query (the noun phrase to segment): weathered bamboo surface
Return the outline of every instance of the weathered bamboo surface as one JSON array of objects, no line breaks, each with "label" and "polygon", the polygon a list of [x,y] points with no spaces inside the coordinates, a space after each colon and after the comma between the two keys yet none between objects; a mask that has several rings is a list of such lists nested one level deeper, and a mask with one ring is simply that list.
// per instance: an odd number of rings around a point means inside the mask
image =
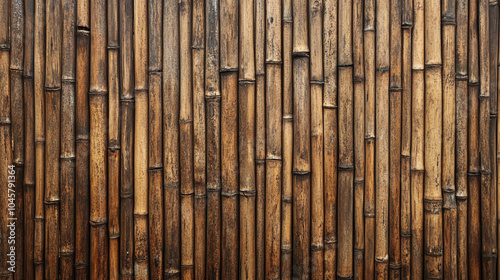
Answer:
[{"label": "weathered bamboo surface", "polygon": [[495,0],[0,0],[0,279],[400,279],[500,279],[499,241],[500,237],[500,123],[497,118],[500,86],[499,3]]}]

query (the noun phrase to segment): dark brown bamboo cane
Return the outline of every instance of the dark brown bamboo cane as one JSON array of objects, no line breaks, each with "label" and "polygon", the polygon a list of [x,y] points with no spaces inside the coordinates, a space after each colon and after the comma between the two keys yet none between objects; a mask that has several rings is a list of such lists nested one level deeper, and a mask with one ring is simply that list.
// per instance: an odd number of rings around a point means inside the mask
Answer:
[{"label": "dark brown bamboo cane", "polygon": [[45,88],[45,96],[47,105],[45,109],[46,135],[46,146],[45,163],[46,171],[44,200],[46,217],[45,238],[45,278],[50,279],[57,279],[59,272],[60,221],[59,223],[60,211],[60,176],[59,172],[60,166],[59,162],[61,143],[60,139],[61,133],[60,127],[61,123],[61,60],[62,38],[61,34],[62,28],[61,20],[62,16],[61,5],[61,1],[53,0],[46,1],[46,11],[51,11],[46,14],[46,46],[45,51],[46,55]]},{"label": "dark brown bamboo cane", "polygon": [[281,201],[282,205],[281,218],[281,279],[291,279],[292,275],[292,213],[293,185],[293,177],[292,173],[293,169],[293,67],[292,44],[293,21],[292,4],[292,0],[287,0],[283,2],[283,18],[282,16],[283,34],[282,40],[283,46],[283,93],[282,136],[282,182]]},{"label": "dark brown bamboo cane", "polygon": [[455,88],[455,28],[456,24],[455,13],[455,1],[443,1],[441,14],[442,36],[443,64],[443,138],[442,173],[443,208],[444,254],[444,274],[445,279],[457,279],[457,212],[455,182]]},{"label": "dark brown bamboo cane", "polygon": [[162,1],[158,0],[153,1],[148,1],[148,28],[149,36],[148,40],[149,46],[148,54],[149,64],[149,135],[148,158],[149,162],[148,166],[149,188],[149,242],[150,246],[149,253],[149,263],[150,279],[163,279],[163,170],[163,159],[162,152],[163,148],[162,135],[162,40],[162,25],[160,24],[162,19]]},{"label": "dark brown bamboo cane", "polygon": [[75,202],[75,165],[76,161],[75,136],[75,103],[76,55],[75,41],[76,30],[75,26],[76,22],[76,1],[70,0],[65,0],[62,4],[62,9],[63,23],[62,30],[63,34],[62,43],[62,84],[61,107],[61,204],[61,239],[60,250],[61,268],[60,275],[61,279],[74,279],[75,236],[75,210],[74,206]]},{"label": "dark brown bamboo cane", "polygon": [[468,274],[467,239],[468,241],[467,232],[468,227],[467,214],[467,197],[468,193],[467,176],[468,165],[467,156],[467,145],[468,141],[467,137],[468,107],[468,90],[467,86],[468,80],[467,74],[468,70],[468,0],[461,0],[456,3],[456,53],[455,57],[456,65],[456,90],[455,94],[456,108],[456,123],[455,178],[457,209],[457,271],[458,279],[467,279]]},{"label": "dark brown bamboo cane", "polygon": [[206,251],[206,277],[210,279],[220,279],[221,241],[221,157],[220,151],[221,149],[221,118],[221,99],[219,79],[219,0],[206,1],[205,11],[206,27],[205,79],[206,121],[206,141],[207,187],[207,237]]},{"label": "dark brown bamboo cane", "polygon": [[375,182],[377,186],[375,195],[376,203],[376,221],[375,230],[376,234],[375,243],[375,275],[376,279],[387,279],[389,276],[389,218],[389,189],[390,185],[389,178],[389,141],[389,103],[389,64],[390,60],[389,53],[389,46],[390,36],[389,32],[390,24],[389,14],[390,8],[390,1],[385,0],[383,1],[377,1],[376,8],[376,78],[376,99],[375,103],[376,111],[376,136],[375,161],[377,164],[375,168]]},{"label": "dark brown bamboo cane", "polygon": [[107,155],[108,125],[108,92],[106,58],[106,1],[91,1],[90,6],[91,16],[90,21],[91,25],[90,44],[91,51],[90,62],[90,81],[89,92],[90,124],[90,225],[90,275],[91,279],[107,278],[109,274],[108,267],[109,250],[108,245],[107,194]]},{"label": "dark brown bamboo cane", "polygon": [[238,96],[238,2],[234,1],[220,0],[220,52],[221,108],[221,151],[222,205],[221,274],[222,279],[236,279],[238,274],[238,235],[238,208],[237,208],[238,196]]},{"label": "dark brown bamboo cane", "polygon": [[469,11],[469,37],[468,62],[469,94],[468,110],[469,114],[468,119],[468,165],[468,186],[469,194],[468,217],[468,249],[469,277],[473,279],[479,279],[481,276],[481,248],[480,205],[480,167],[479,144],[479,66],[478,57],[479,53],[478,32],[478,0],[470,0],[468,9]]},{"label": "dark brown bamboo cane", "polygon": [[12,0],[10,4],[10,64],[11,126],[13,160],[15,175],[15,198],[16,236],[15,235],[16,263],[15,272],[13,276],[14,279],[24,279],[24,269],[25,265],[23,261],[24,249],[24,197],[23,182],[25,158],[24,133],[25,114],[24,110],[23,85],[22,77],[23,73],[24,28],[24,1],[16,0]]},{"label": "dark brown bamboo cane", "polygon": [[401,75],[402,65],[402,47],[401,24],[401,0],[391,0],[390,15],[390,49],[389,53],[390,59],[390,69],[389,73],[390,77],[389,88],[389,168],[389,264],[389,279],[400,279],[401,269],[401,259],[400,216],[401,197],[400,193],[401,173],[401,105],[402,83]]},{"label": "dark brown bamboo cane", "polygon": [[364,51],[365,105],[364,104],[365,114],[365,173],[364,196],[364,223],[365,234],[364,246],[365,250],[364,257],[364,279],[374,279],[375,273],[375,183],[375,156],[375,97],[376,85],[375,44],[375,1],[371,0],[364,2],[364,39],[363,37]]},{"label": "dark brown bamboo cane", "polygon": [[401,122],[401,183],[401,222],[400,226],[401,234],[401,279],[405,279],[409,280],[411,277],[411,182],[410,178],[411,174],[411,163],[410,158],[411,154],[412,128],[411,129],[412,121],[412,38],[413,16],[413,0],[404,0],[401,7],[402,11],[401,15],[402,41],[402,104],[401,113],[402,117]]},{"label": "dark brown bamboo cane", "polygon": [[33,79],[34,73],[34,30],[35,0],[25,1],[24,10],[25,17],[24,32],[24,40],[23,74],[24,106],[25,119],[24,132],[25,140],[24,144],[25,150],[25,167],[23,187],[24,197],[24,259],[24,275],[25,279],[34,279],[34,228],[35,192],[34,188],[35,184],[35,149],[34,126],[35,122],[34,115],[34,83]]},{"label": "dark brown bamboo cane", "polygon": [[[310,51],[310,73],[311,107],[311,193],[311,275],[311,279],[324,279],[324,266],[323,262],[324,256],[324,217],[323,160],[323,114],[322,110],[323,100],[323,44],[311,44]],[[309,1],[309,38],[311,42],[321,42],[322,38],[322,27],[323,1]],[[362,95],[361,100],[364,100]]]},{"label": "dark brown bamboo cane", "polygon": [[76,67],[76,77],[75,120],[76,138],[75,199],[75,219],[75,279],[88,279],[89,255],[89,206],[90,199],[89,184],[89,143],[90,139],[89,120],[89,105],[88,101],[89,85],[90,31],[90,9],[88,1],[77,1],[77,10]]},{"label": "dark brown bamboo cane", "polygon": [[364,274],[363,270],[364,266],[364,198],[365,156],[364,149],[365,121],[364,117],[365,111],[364,104],[365,100],[364,83],[364,69],[363,20],[363,1],[357,0],[353,0],[353,54],[354,74],[353,78],[354,88],[354,96],[353,100],[354,108],[354,140],[354,233],[354,279],[364,279]]},{"label": "dark brown bamboo cane", "polygon": [[[308,12],[308,1],[293,1],[293,8],[293,56],[294,104],[293,103],[294,126],[293,197],[293,255],[292,278],[305,279],[309,278],[310,268],[310,209],[311,165],[310,145],[311,139],[310,135],[311,111],[309,60]],[[267,71],[269,76],[272,74]]]},{"label": "dark brown bamboo cane", "polygon": [[206,268],[205,264],[206,250],[206,177],[206,141],[205,118],[205,90],[204,86],[205,78],[204,74],[205,44],[205,10],[204,1],[200,0],[195,0],[193,3],[193,13],[192,17],[193,25],[192,35],[193,79],[193,97],[194,157],[195,211],[194,223],[195,227],[194,236],[195,239],[194,250],[194,277],[201,280],[206,278]]},{"label": "dark brown bamboo cane", "polygon": [[240,209],[239,213],[240,225],[240,242],[239,240],[240,254],[239,258],[240,266],[239,275],[240,279],[255,279],[256,275],[255,238],[255,200],[256,194],[255,183],[255,81],[254,28],[254,0],[246,0],[239,3],[239,84],[238,88],[239,92],[239,164],[240,169],[239,178]]}]

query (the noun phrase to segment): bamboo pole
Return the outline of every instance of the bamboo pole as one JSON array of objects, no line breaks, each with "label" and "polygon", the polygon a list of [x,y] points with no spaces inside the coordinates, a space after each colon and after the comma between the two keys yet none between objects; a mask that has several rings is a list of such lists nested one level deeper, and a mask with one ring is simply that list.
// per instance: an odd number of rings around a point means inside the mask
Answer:
[{"label": "bamboo pole", "polygon": [[238,100],[238,29],[238,2],[234,1],[220,0],[220,72],[221,98],[221,144],[221,169],[222,189],[222,208],[221,271],[221,275],[222,279],[236,279],[238,274],[238,255],[239,251],[238,240],[238,219],[237,215],[238,211],[237,207],[238,197],[238,108],[237,104]]},{"label": "bamboo pole", "polygon": [[24,36],[23,79],[25,123],[24,126],[25,170],[23,179],[24,205],[24,260],[24,275],[25,279],[34,279],[34,238],[35,198],[35,149],[34,126],[35,122],[34,113],[34,83],[33,79],[34,73],[34,32],[35,0],[25,1],[24,10],[25,17],[24,32]]},{"label": "bamboo pole", "polygon": [[[310,53],[310,68],[311,112],[311,212],[311,279],[323,279],[324,273],[324,266],[323,262],[324,256],[324,213],[323,158],[323,114],[322,110],[323,100],[323,87],[324,83],[323,76],[323,44],[311,44]],[[309,4],[309,38],[311,42],[321,42],[322,38],[322,23],[323,5],[322,1],[310,1]],[[364,100],[362,95],[361,100]]]},{"label": "bamboo pole", "polygon": [[376,123],[375,127],[377,134],[376,133],[375,161],[377,164],[375,168],[375,180],[377,187],[375,195],[376,204],[375,247],[375,275],[376,279],[387,279],[389,276],[388,272],[389,268],[389,183],[389,141],[389,96],[389,47],[388,43],[390,38],[389,30],[390,24],[389,16],[390,6],[390,1],[384,0],[376,3],[376,65],[376,96],[375,107]]},{"label": "bamboo pole", "polygon": [[135,110],[134,101],[135,93],[134,95],[133,42],[133,0],[119,1],[119,10],[118,23],[120,32],[119,39],[119,87],[120,109],[120,129],[119,127],[120,138],[119,142],[120,148],[119,156],[120,164],[120,200],[119,204],[120,218],[119,232],[120,246],[119,250],[120,266],[120,277],[123,279],[133,279],[134,273],[133,269],[134,243],[134,229],[133,225],[134,201],[134,130],[134,122]]},{"label": "bamboo pole", "polygon": [[478,0],[469,0],[469,25],[468,74],[469,82],[468,93],[469,99],[468,103],[469,107],[468,110],[469,114],[468,119],[468,179],[469,202],[468,209],[468,248],[469,278],[478,279],[481,277],[481,248],[480,205],[480,177],[479,136],[479,69],[478,55],[479,53],[478,46]]},{"label": "bamboo pole", "polygon": [[240,267],[239,275],[240,279],[255,279],[256,275],[255,240],[255,232],[256,228],[255,223],[255,200],[256,194],[255,183],[255,75],[254,34],[254,0],[246,0],[240,2],[239,9],[239,84],[238,88],[239,94],[239,151],[240,183],[239,191],[240,197],[239,201],[240,205],[239,217],[240,221],[240,258],[239,256]]},{"label": "bamboo pole", "polygon": [[282,77],[283,81],[283,90],[282,97],[283,101],[282,128],[282,182],[281,201],[282,205],[281,218],[281,278],[290,280],[292,276],[292,210],[293,188],[293,177],[292,173],[293,169],[293,71],[292,40],[293,25],[292,0],[287,0],[283,2],[283,18],[282,16],[283,34],[282,40],[283,46],[283,73]]},{"label": "bamboo pole", "polygon": [[443,62],[443,127],[442,184],[443,200],[444,262],[444,277],[447,279],[454,279],[458,278],[457,271],[457,210],[455,180],[455,107],[455,72],[455,28],[456,24],[455,13],[455,1],[443,1],[443,5],[441,13]]},{"label": "bamboo pole", "polygon": [[89,235],[89,209],[90,205],[89,172],[89,147],[90,143],[89,103],[88,99],[89,87],[90,27],[90,9],[88,1],[77,1],[77,9],[76,68],[76,76],[75,121],[76,139],[75,186],[75,205],[75,279],[88,279],[89,253],[90,242]]},{"label": "bamboo pole", "polygon": [[456,56],[455,54],[456,68],[456,90],[455,94],[456,108],[456,123],[455,164],[455,173],[456,179],[455,184],[456,188],[457,214],[457,248],[457,275],[462,279],[467,279],[468,271],[467,243],[468,237],[467,233],[468,223],[467,219],[468,189],[467,177],[468,165],[467,133],[468,113],[468,85],[467,87],[468,79],[467,75],[468,69],[468,0],[461,0],[456,3]]},{"label": "bamboo pole", "polygon": [[365,178],[364,201],[364,223],[365,235],[364,246],[365,250],[364,259],[364,279],[374,279],[375,275],[375,185],[375,140],[376,142],[375,117],[376,67],[375,60],[375,1],[371,0],[364,2],[364,36],[363,40],[364,48],[365,105],[364,103],[365,115]]},{"label": "bamboo pole", "polygon": [[210,279],[220,279],[221,241],[221,150],[221,97],[219,79],[219,0],[206,1],[205,11],[206,29],[205,77],[206,122],[206,141],[207,187],[207,217],[206,272],[206,277]]},{"label": "bamboo pole", "polygon": [[108,92],[106,58],[106,10],[105,1],[91,1],[90,6],[91,16],[90,21],[91,25],[90,44],[91,51],[90,62],[90,81],[89,92],[90,124],[90,213],[90,261],[90,279],[107,278],[109,274],[108,269],[109,256],[108,243],[107,194],[107,154],[108,124]]},{"label": "bamboo pole", "polygon": [[163,222],[163,159],[162,152],[163,148],[162,135],[162,48],[162,26],[160,23],[162,19],[162,1],[158,0],[152,0],[148,2],[148,28],[149,36],[148,40],[149,46],[148,52],[149,68],[149,118],[148,122],[149,126],[148,131],[149,135],[148,158],[149,200],[149,241],[150,245],[149,254],[149,263],[150,279],[163,279]]}]

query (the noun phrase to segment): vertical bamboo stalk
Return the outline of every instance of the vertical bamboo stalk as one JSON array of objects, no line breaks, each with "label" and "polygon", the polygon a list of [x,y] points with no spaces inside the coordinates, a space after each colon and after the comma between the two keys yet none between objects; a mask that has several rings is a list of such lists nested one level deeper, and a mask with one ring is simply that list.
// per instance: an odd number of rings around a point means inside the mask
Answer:
[{"label": "vertical bamboo stalk", "polygon": [[376,66],[375,53],[375,0],[364,1],[364,36],[363,40],[364,48],[365,106],[364,104],[365,114],[365,186],[364,193],[364,221],[365,235],[364,246],[365,250],[364,259],[364,279],[374,279],[375,275],[375,202],[375,140],[376,140],[375,119]]},{"label": "vertical bamboo stalk", "polygon": [[467,78],[468,69],[468,0],[461,0],[456,3],[456,53],[455,57],[456,65],[456,90],[455,94],[456,108],[456,123],[455,164],[455,178],[457,209],[457,274],[460,279],[467,279],[468,275],[468,268],[467,245],[468,237],[467,233],[468,223],[467,219],[468,187],[467,175],[468,167],[467,139],[468,107],[467,97],[468,93],[468,76]]},{"label": "vertical bamboo stalk", "polygon": [[281,279],[291,279],[292,275],[292,210],[293,188],[293,177],[292,173],[293,169],[293,71],[292,38],[293,27],[292,0],[287,0],[283,2],[283,15],[282,19],[283,29],[283,36],[282,40],[283,46],[283,90],[282,97],[283,101],[282,128],[282,184],[281,201],[282,205],[281,218]]},{"label": "vertical bamboo stalk", "polygon": [[413,0],[404,0],[402,4],[401,24],[402,32],[402,104],[401,113],[402,117],[401,124],[402,127],[401,132],[401,193],[401,223],[400,227],[401,233],[401,279],[411,279],[411,182],[410,178],[411,174],[411,162],[410,158],[411,154],[412,128],[411,129],[412,121],[412,38],[413,16]]},{"label": "vertical bamboo stalk", "polygon": [[148,54],[149,66],[149,130],[148,163],[149,191],[149,241],[150,245],[149,256],[149,263],[150,279],[163,279],[163,180],[163,159],[162,152],[163,148],[162,135],[162,40],[162,26],[160,23],[162,19],[162,0],[150,0],[148,3],[148,18],[149,36],[148,40],[149,46]]},{"label": "vertical bamboo stalk", "polygon": [[88,1],[77,1],[77,7],[76,62],[76,72],[75,125],[76,132],[75,191],[75,210],[75,279],[88,279],[89,253],[89,213],[90,194],[89,189],[89,147],[90,143],[89,103],[88,99],[89,87],[90,27],[90,9]]},{"label": "vertical bamboo stalk", "polygon": [[61,34],[62,28],[61,20],[62,16],[61,11],[61,1],[53,0],[46,1],[46,11],[51,11],[46,14],[46,45],[45,49],[46,55],[45,88],[46,106],[45,110],[46,134],[46,146],[45,163],[46,171],[44,200],[46,216],[45,239],[45,278],[50,279],[57,279],[59,272],[59,261],[60,227],[59,219],[60,211],[60,176],[59,172],[60,166],[60,153],[61,143],[60,139],[61,133],[60,127],[61,123],[61,50],[62,38]]},{"label": "vertical bamboo stalk", "polygon": [[[311,107],[311,193],[311,279],[324,279],[324,266],[323,262],[324,256],[324,210],[323,161],[323,113],[322,109],[323,101],[323,44],[311,44],[310,53],[310,73]],[[322,38],[322,23],[323,5],[322,1],[309,1],[309,38],[311,42],[321,42]]]},{"label": "vertical bamboo stalk", "polygon": [[61,230],[61,246],[60,250],[61,268],[60,277],[63,279],[74,279],[75,236],[75,210],[74,206],[75,200],[75,165],[76,161],[75,136],[75,90],[76,68],[75,30],[76,18],[76,1],[72,0],[64,0],[62,4],[63,13],[62,66],[61,127]]},{"label": "vertical bamboo stalk", "polygon": [[457,279],[457,211],[455,181],[455,98],[455,28],[456,24],[455,13],[455,1],[443,1],[441,15],[442,34],[443,66],[443,138],[442,173],[443,208],[444,254],[444,277],[447,279]]},{"label": "vertical bamboo stalk", "polygon": [[390,24],[389,14],[390,8],[390,1],[386,0],[382,1],[377,1],[376,8],[376,77],[376,133],[375,161],[377,165],[375,169],[375,182],[378,187],[375,194],[376,202],[376,222],[375,229],[376,235],[375,244],[375,275],[376,279],[387,279],[389,276],[388,272],[389,268],[389,227],[388,223],[389,219],[389,158],[389,106],[389,64],[390,60],[389,47],[390,36],[389,32]]},{"label": "vertical bamboo stalk", "polygon": [[107,193],[107,154],[108,124],[108,92],[106,58],[106,1],[91,1],[90,6],[91,16],[90,20],[91,26],[90,43],[91,47],[90,66],[89,104],[90,112],[90,195],[90,224],[91,228],[90,239],[90,275],[91,279],[107,278],[109,274],[108,269],[108,246]]},{"label": "vertical bamboo stalk", "polygon": [[469,114],[468,119],[468,186],[469,196],[468,215],[468,248],[469,278],[478,279],[481,277],[481,248],[480,205],[480,171],[479,138],[479,68],[478,56],[479,54],[478,35],[478,0],[469,0],[469,25],[468,74],[469,82],[468,93],[469,97],[468,106],[468,110]]},{"label": "vertical bamboo stalk", "polygon": [[134,243],[134,229],[133,225],[134,201],[134,120],[135,113],[134,98],[135,97],[134,90],[133,47],[133,0],[119,1],[119,10],[118,23],[120,32],[119,35],[119,84],[120,106],[120,126],[119,130],[120,136],[120,150],[119,154],[120,166],[120,200],[119,204],[120,218],[119,232],[120,246],[119,250],[120,266],[120,277],[123,279],[133,279],[134,273],[133,269]]},{"label": "vertical bamboo stalk", "polygon": [[205,106],[205,71],[204,67],[205,51],[205,10],[204,1],[200,0],[195,0],[193,4],[193,35],[192,39],[193,73],[193,100],[194,144],[194,173],[195,195],[195,253],[194,257],[195,271],[195,278],[201,280],[206,278],[206,267],[205,263],[206,249],[206,213],[207,205],[206,182],[206,151]]},{"label": "vertical bamboo stalk", "polygon": [[118,62],[119,56],[119,49],[118,2],[114,0],[107,3],[107,22],[108,28],[107,39],[108,65],[109,69],[108,73],[109,105],[108,135],[107,152],[108,176],[108,214],[109,228],[109,279],[119,279],[120,274],[119,265],[119,248],[120,226],[119,221],[120,205],[119,201],[120,193],[120,129],[119,121],[120,115],[120,96],[119,89],[120,85],[119,76],[119,66]]},{"label": "vertical bamboo stalk", "polygon": [[181,255],[180,206],[179,147],[179,68],[179,6],[177,1],[165,1],[164,6],[169,8],[164,10],[163,40],[163,69],[165,69],[163,84],[163,99],[164,123],[163,127],[164,145],[164,163],[165,167],[164,178],[164,184],[165,188],[164,197],[165,204],[170,206],[165,208],[164,218],[165,220],[165,249],[164,256],[165,262],[164,277],[168,279],[180,279],[181,265]]},{"label": "vertical bamboo stalk", "polygon": [[207,217],[206,272],[206,277],[210,279],[220,279],[221,241],[221,152],[221,111],[221,100],[219,78],[219,0],[206,1],[205,12],[206,18],[206,42],[205,65],[205,89],[206,111],[206,141],[207,187]]},{"label": "vertical bamboo stalk", "polygon": [[238,274],[238,221],[237,217],[238,187],[238,110],[237,101],[238,88],[237,84],[238,74],[238,1],[220,0],[220,57],[221,101],[221,144],[221,157],[222,201],[222,234],[221,275],[222,279],[236,279]]},{"label": "vertical bamboo stalk", "polygon": [[255,47],[254,42],[254,0],[246,0],[240,2],[239,9],[239,84],[238,88],[239,94],[239,158],[240,176],[239,180],[240,184],[239,192],[240,196],[240,209],[239,213],[240,225],[240,266],[239,277],[242,279],[255,279],[256,275],[255,240],[255,200],[256,194],[255,183],[255,58],[254,51]]}]

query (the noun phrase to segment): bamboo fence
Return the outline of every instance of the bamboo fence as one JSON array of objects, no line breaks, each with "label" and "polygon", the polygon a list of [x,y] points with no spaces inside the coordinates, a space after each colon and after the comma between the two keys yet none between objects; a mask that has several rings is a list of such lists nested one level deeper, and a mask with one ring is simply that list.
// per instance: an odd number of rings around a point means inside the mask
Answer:
[{"label": "bamboo fence", "polygon": [[499,3],[495,0],[0,0],[0,279],[454,279],[500,279],[499,243],[500,239],[500,123],[497,118],[500,86]]}]

